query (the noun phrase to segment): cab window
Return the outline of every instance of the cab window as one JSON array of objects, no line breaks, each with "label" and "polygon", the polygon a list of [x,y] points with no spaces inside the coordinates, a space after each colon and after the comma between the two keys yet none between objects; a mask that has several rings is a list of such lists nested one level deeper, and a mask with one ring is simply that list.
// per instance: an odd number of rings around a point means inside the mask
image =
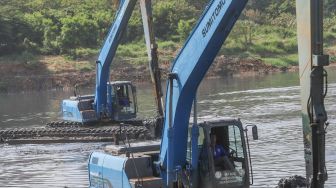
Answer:
[{"label": "cab window", "polygon": [[116,87],[117,102],[121,112],[128,113],[135,113],[135,104],[133,94],[132,86],[130,85],[121,85]]},{"label": "cab window", "polygon": [[245,162],[243,145],[241,132],[238,126],[232,125],[227,126],[215,127],[211,129],[210,137],[210,141],[211,155],[213,157],[214,173],[214,177],[218,184],[243,185],[245,181]]}]

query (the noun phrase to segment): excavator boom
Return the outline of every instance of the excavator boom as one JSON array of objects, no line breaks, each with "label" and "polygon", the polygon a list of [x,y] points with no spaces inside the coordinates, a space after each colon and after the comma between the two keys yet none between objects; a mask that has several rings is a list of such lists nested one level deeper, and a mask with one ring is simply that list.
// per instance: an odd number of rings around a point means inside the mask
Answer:
[{"label": "excavator boom", "polygon": [[110,66],[114,57],[121,39],[122,34],[125,29],[134,9],[135,5],[137,1],[135,0],[123,0],[119,6],[120,7],[116,15],[117,15],[113,24],[106,38],[102,48],[99,55],[98,59],[96,62],[96,88],[94,104],[97,117],[99,120],[102,113],[105,113],[105,109],[103,109],[107,107],[107,83],[109,79]]},{"label": "excavator boom", "polygon": [[[186,154],[189,121],[192,104],[195,98],[196,92],[199,85],[223,44],[240,15],[248,0],[214,0],[209,3],[207,8],[199,20],[196,26],[187,40],[179,55],[176,57],[171,70],[171,81],[167,87],[164,128],[160,153],[160,160],[163,169],[168,169],[162,173],[167,182],[171,182],[174,177],[174,168],[178,166],[183,166],[185,162]],[[168,96],[172,93],[172,97]],[[169,119],[173,120],[170,123]],[[170,110],[170,104],[172,108]]]},{"label": "excavator boom", "polygon": [[[114,58],[122,36],[124,32],[138,0],[120,0],[119,7],[113,24],[110,29],[99,54],[98,59],[96,62],[96,82],[95,95],[81,96],[72,97],[67,100],[63,100],[62,106],[63,114],[63,119],[67,121],[77,122],[86,124],[103,120],[122,121],[130,121],[136,119],[137,107],[136,90],[131,82],[121,81],[109,82],[110,67]],[[140,0],[141,12],[142,14],[144,30],[149,61],[149,68],[154,85],[155,95],[157,103],[158,115],[163,117],[162,96],[160,72],[158,64],[157,48],[154,35],[151,4],[151,0]]]},{"label": "excavator boom", "polygon": [[158,62],[158,58],[157,45],[155,41],[155,37],[154,33],[152,11],[151,0],[141,0],[140,3],[141,10],[143,23],[144,27],[144,33],[146,42],[146,46],[149,60],[149,67],[151,78],[154,88],[155,97],[157,110],[157,115],[161,117],[163,117],[163,96],[161,84],[161,73]]}]

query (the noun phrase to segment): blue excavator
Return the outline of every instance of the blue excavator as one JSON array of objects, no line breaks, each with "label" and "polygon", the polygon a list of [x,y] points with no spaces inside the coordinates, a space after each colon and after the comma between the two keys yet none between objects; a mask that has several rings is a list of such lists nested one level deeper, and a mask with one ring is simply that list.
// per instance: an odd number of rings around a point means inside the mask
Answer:
[{"label": "blue excavator", "polygon": [[[137,104],[136,89],[130,81],[118,81],[110,82],[109,79],[110,67],[115,55],[123,33],[127,26],[129,20],[138,0],[123,0],[119,2],[119,8],[116,15],[115,20],[106,38],[96,63],[96,87],[94,95],[74,96],[62,101],[62,108],[63,120],[85,124],[95,123],[103,121],[126,121],[134,119],[137,117]],[[157,108],[158,112],[158,116],[163,116],[162,96],[160,72],[158,65],[157,50],[157,46],[155,42],[152,20],[151,1],[147,0],[141,0],[140,3],[142,16],[147,49],[149,60],[150,71],[156,95]]]},{"label": "blue excavator", "polygon": [[[199,85],[218,52],[244,8],[248,0],[211,0],[199,20],[173,64],[168,78],[166,95],[162,138],[160,142],[133,143],[131,148],[126,136],[124,146],[109,146],[104,153],[100,152],[94,152],[90,155],[88,167],[90,184],[92,188],[108,187],[127,188],[172,187],[245,188],[250,186],[253,182],[253,177],[251,161],[249,155],[249,147],[247,133],[247,127],[252,126],[253,139],[258,139],[257,129],[255,125],[248,125],[244,128],[240,119],[232,118],[219,118],[197,123],[196,93]],[[313,188],[323,187],[327,178],[324,155],[325,129],[327,119],[324,104],[326,74],[323,67],[328,65],[328,56],[323,54],[322,29],[321,19],[315,19],[322,17],[322,3],[318,0],[312,0],[308,2],[304,0],[297,0],[300,64],[300,69],[303,89],[302,96],[309,95],[302,99],[302,103],[306,113],[303,113],[304,130],[307,179],[307,185]],[[192,109],[194,105],[194,122],[190,125],[189,120]],[[217,151],[217,145],[223,148],[221,152]],[[303,43],[308,46],[302,47]],[[305,35],[300,36],[304,31]],[[223,154],[218,156],[218,152]],[[301,63],[303,59],[305,63]]]},{"label": "blue excavator", "polygon": [[81,142],[114,141],[116,144],[122,137],[117,125],[128,127],[122,132],[127,134],[129,138],[138,140],[158,137],[161,131],[163,112],[163,108],[161,84],[160,70],[158,65],[157,48],[154,36],[151,4],[151,0],[140,0],[140,5],[144,29],[144,33],[149,61],[149,67],[150,73],[154,87],[157,110],[157,117],[143,120],[137,117],[137,104],[136,89],[130,81],[109,81],[110,66],[114,58],[123,33],[138,1],[136,0],[120,0],[114,23],[112,25],[101,50],[96,65],[96,89],[94,95],[79,95],[77,91],[74,96],[62,101],[62,109],[63,121],[50,122],[44,127],[33,129],[28,128],[22,129],[8,129],[0,131],[0,143],[8,143],[17,144],[28,143]]},{"label": "blue excavator", "polygon": [[[250,163],[245,135],[246,130],[239,119],[231,118],[219,118],[215,120],[207,121],[198,124],[194,113],[195,120],[190,128],[189,123],[190,115],[197,91],[199,85],[245,6],[248,0],[237,0],[233,1],[223,0],[213,0],[209,4],[180,52],[173,63],[169,77],[166,96],[162,138],[159,149],[155,144],[144,143],[130,148],[113,148],[107,153],[95,152],[91,154],[89,161],[89,171],[90,187],[171,187],[180,185],[186,187],[247,187],[252,183]],[[215,165],[211,144],[214,137],[216,138],[216,143],[224,147],[228,155],[223,159],[228,164],[227,166]],[[254,137],[257,138],[257,128],[253,126]],[[133,151],[138,151],[134,155]]]}]

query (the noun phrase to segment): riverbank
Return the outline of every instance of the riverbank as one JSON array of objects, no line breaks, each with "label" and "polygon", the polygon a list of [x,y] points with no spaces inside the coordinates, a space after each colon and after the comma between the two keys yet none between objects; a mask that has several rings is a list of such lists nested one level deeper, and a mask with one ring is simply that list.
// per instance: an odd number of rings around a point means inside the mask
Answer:
[{"label": "riverbank", "polygon": [[[61,56],[40,56],[34,61],[19,62],[12,61],[9,63],[3,62],[4,60],[0,61],[0,92],[40,91],[41,90],[64,89],[71,89],[76,85],[80,87],[92,87],[95,83],[95,63],[94,59],[91,59],[79,61],[68,60]],[[205,78],[211,78],[241,76],[261,75],[279,72],[296,71],[299,69],[295,66],[281,67],[265,64],[261,59],[251,58],[243,58],[220,56],[215,59],[215,63],[210,68]],[[133,64],[126,62],[122,62],[114,63],[111,72],[111,80],[129,80],[135,82],[150,82],[150,76],[147,64]],[[170,67],[170,61],[163,61],[159,63],[162,73],[162,80],[166,80]]]}]

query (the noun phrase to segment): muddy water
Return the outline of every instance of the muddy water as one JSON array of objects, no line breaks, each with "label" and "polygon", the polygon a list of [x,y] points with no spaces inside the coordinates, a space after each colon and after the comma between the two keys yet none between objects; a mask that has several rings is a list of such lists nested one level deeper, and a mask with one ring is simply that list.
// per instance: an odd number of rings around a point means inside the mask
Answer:
[{"label": "muddy water", "polygon": [[[259,129],[259,140],[250,143],[254,174],[254,187],[275,187],[280,178],[293,175],[305,175],[304,166],[299,93],[298,78],[296,73],[288,73],[256,77],[208,80],[203,82],[200,88],[198,96],[199,112],[200,119],[205,119],[220,116],[240,117],[242,121],[257,124]],[[0,187],[87,187],[88,183],[87,170],[87,160],[90,152],[100,150],[104,147],[104,143],[77,144],[27,145],[0,145]],[[17,127],[38,127],[49,121],[59,119],[59,107],[61,99],[66,98],[73,92],[55,91],[48,92],[0,95],[0,128]],[[335,126],[336,122],[336,70],[329,71],[330,78],[329,91],[326,104],[331,126],[328,128],[326,157],[329,177],[326,187],[336,187],[336,150],[334,146],[336,142],[336,130]],[[151,86],[146,84],[138,85],[138,98],[140,114],[143,117],[151,117],[154,113]],[[82,90],[82,94],[90,93],[92,89]]]}]

